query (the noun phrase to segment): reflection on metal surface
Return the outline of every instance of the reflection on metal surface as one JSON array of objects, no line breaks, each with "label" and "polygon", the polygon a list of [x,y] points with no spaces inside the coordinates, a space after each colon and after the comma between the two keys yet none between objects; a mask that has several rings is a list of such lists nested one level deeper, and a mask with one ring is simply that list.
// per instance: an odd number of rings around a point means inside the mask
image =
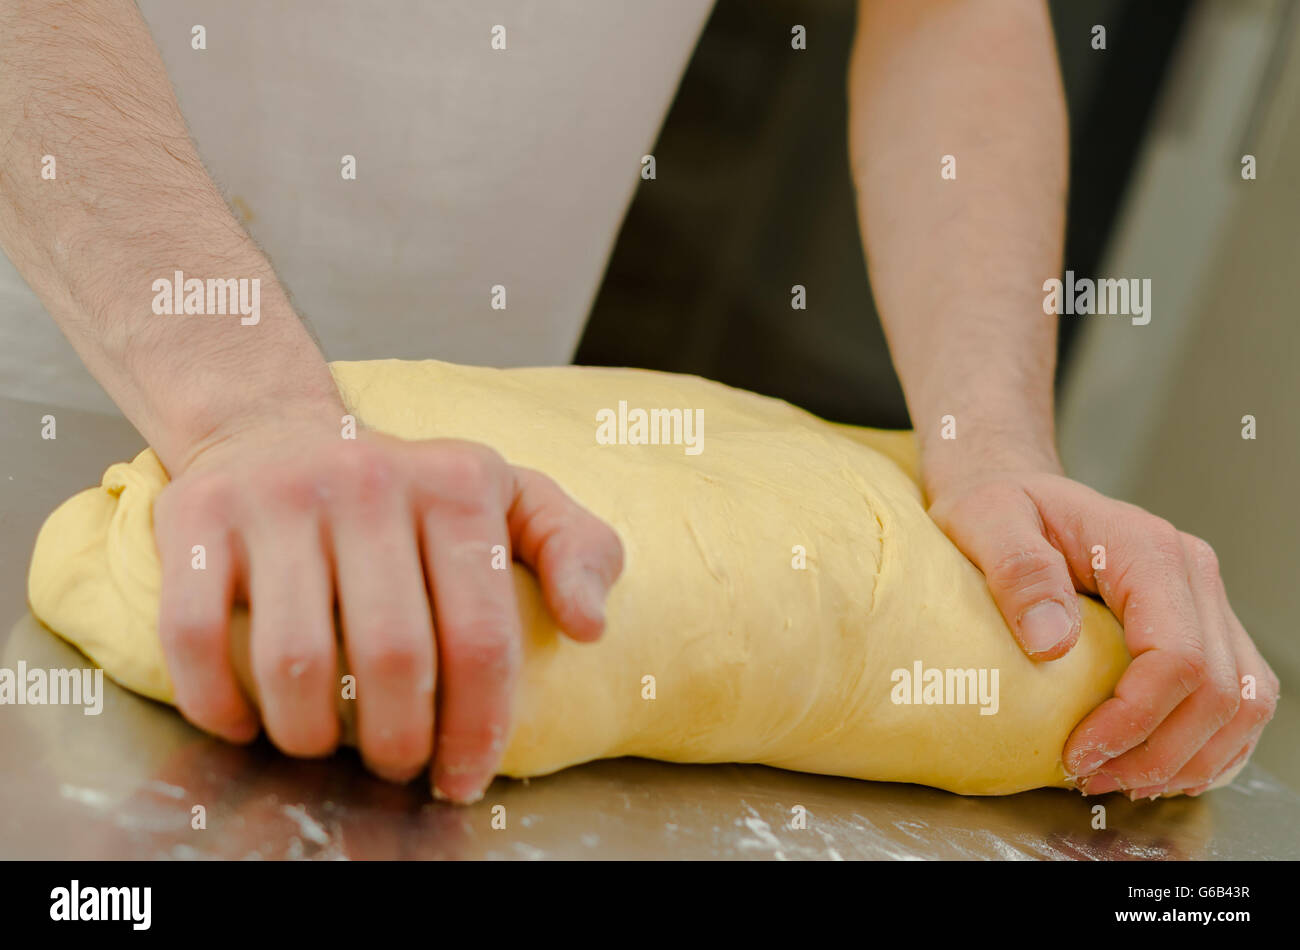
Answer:
[{"label": "reflection on metal surface", "polygon": [[[189,727],[173,711],[106,682],[103,715],[87,718],[79,707],[0,706],[0,745],[5,759],[0,794],[0,858],[324,859],[976,859],[1133,860],[1297,857],[1300,853],[1300,799],[1252,764],[1231,787],[1201,797],[1135,804],[1116,794],[1093,800],[1055,789],[1002,798],[966,798],[927,788],[804,775],[758,766],[679,766],[634,759],[599,762],[528,782],[498,780],[480,804],[462,808],[432,802],[423,783],[396,787],[369,776],[351,750],[324,761],[289,760],[262,741],[248,748],[228,746]],[[27,616],[15,625],[0,649],[0,666],[80,667],[90,662]],[[1106,829],[1094,831],[1092,808],[1099,803],[1106,807]],[[205,829],[193,828],[196,805],[203,808]],[[801,828],[797,806],[807,813]]]}]

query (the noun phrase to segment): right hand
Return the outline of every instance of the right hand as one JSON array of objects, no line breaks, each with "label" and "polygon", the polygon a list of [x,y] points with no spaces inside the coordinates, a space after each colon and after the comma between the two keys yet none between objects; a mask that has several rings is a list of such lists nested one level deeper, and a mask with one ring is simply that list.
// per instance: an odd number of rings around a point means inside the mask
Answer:
[{"label": "right hand", "polygon": [[[595,640],[603,631],[605,598],[622,569],[622,548],[615,533],[542,474],[508,464],[485,445],[459,440],[405,441],[366,430],[346,441],[336,428],[253,425],[192,455],[158,498],[153,515],[163,570],[159,629],[177,706],[190,722],[233,742],[252,741],[260,729],[257,711],[239,685],[230,655],[229,616],[235,599],[249,603],[251,669],[260,716],[273,743],[292,756],[329,755],[339,742],[337,657],[333,606],[337,600],[346,657],[356,680],[358,745],[369,769],[393,781],[409,781],[431,760],[434,795],[462,802],[480,799],[500,762],[509,733],[512,694],[521,659],[522,635],[510,570],[492,569],[492,547],[500,545],[536,572],[547,607],[565,633],[577,641]],[[200,543],[206,550],[206,569],[192,569],[192,548]]]}]

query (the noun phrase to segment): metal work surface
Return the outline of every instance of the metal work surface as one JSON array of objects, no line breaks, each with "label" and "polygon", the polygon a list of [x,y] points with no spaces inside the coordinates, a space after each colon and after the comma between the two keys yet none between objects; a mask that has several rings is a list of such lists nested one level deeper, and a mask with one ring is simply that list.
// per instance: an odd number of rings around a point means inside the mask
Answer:
[{"label": "metal work surface", "polygon": [[[602,761],[529,782],[498,780],[480,804],[464,809],[431,801],[424,783],[397,788],[370,776],[350,750],[323,762],[286,759],[263,741],[247,749],[228,746],[189,727],[173,710],[129,693],[106,680],[102,715],[86,716],[80,706],[0,705],[0,858],[723,859],[1143,859],[1294,858],[1300,855],[1300,798],[1253,761],[1232,786],[1203,797],[1134,804],[1115,794],[1094,800],[1056,789],[1002,798],[967,798],[920,787],[803,775],[757,766],[677,766],[640,760]],[[121,419],[0,399],[0,668],[77,668],[90,662],[40,625],[25,608],[25,574],[35,533],[47,513],[72,493],[95,482],[107,464],[133,455],[141,441]],[[41,440],[41,416],[53,410],[58,420],[58,439]],[[1093,807],[1105,805],[1105,829],[1094,828]],[[202,806],[203,828],[194,828],[196,806]]]}]

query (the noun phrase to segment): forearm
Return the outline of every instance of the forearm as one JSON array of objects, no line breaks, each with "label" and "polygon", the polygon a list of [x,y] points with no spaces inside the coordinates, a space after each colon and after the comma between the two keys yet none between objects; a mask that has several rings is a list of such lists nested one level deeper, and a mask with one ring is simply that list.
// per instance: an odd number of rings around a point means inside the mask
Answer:
[{"label": "forearm", "polygon": [[[338,396],[320,352],[293,311],[267,260],[236,222],[196,154],[150,34],[132,0],[83,0],[67,3],[4,0],[0,14],[0,243],[98,380],[174,472],[206,443],[262,414],[338,419]],[[171,279],[177,270],[189,278],[259,280],[260,320],[245,326],[240,315],[156,314],[154,280]],[[43,156],[54,157],[57,178],[42,178]]]},{"label": "forearm", "polygon": [[[925,482],[932,496],[947,483],[981,469],[1025,466],[1058,469],[1053,432],[1053,384],[1056,324],[1042,309],[1042,283],[1058,273],[1062,253],[1067,167],[1067,122],[1047,10],[1039,0],[862,0],[850,74],[850,150],[872,286],[920,442]],[[947,414],[956,418],[956,439],[943,439],[940,420]],[[941,158],[955,158],[955,180],[941,178]]]}]

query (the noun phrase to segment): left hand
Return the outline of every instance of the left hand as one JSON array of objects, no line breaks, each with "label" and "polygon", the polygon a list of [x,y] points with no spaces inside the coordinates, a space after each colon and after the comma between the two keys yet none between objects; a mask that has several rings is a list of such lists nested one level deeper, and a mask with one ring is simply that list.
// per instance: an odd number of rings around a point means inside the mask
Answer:
[{"label": "left hand", "polygon": [[[1076,642],[1081,628],[1075,590],[1100,596],[1124,625],[1126,642],[1133,659],[1110,698],[1093,710],[1073,731],[1063,751],[1063,762],[1086,795],[1122,790],[1133,799],[1177,792],[1197,795],[1247,759],[1275,709],[1280,686],[1229,605],[1214,552],[1206,542],[1133,505],[1111,499],[1056,473],[1030,470],[984,472],[946,485],[931,497],[930,513],[943,530],[986,576],[995,601],[1023,650],[1035,661],[1050,661],[1065,655]],[[1104,546],[1106,568],[1093,570],[1093,547]],[[1255,678],[1253,693],[1245,687],[1247,676]]]}]

